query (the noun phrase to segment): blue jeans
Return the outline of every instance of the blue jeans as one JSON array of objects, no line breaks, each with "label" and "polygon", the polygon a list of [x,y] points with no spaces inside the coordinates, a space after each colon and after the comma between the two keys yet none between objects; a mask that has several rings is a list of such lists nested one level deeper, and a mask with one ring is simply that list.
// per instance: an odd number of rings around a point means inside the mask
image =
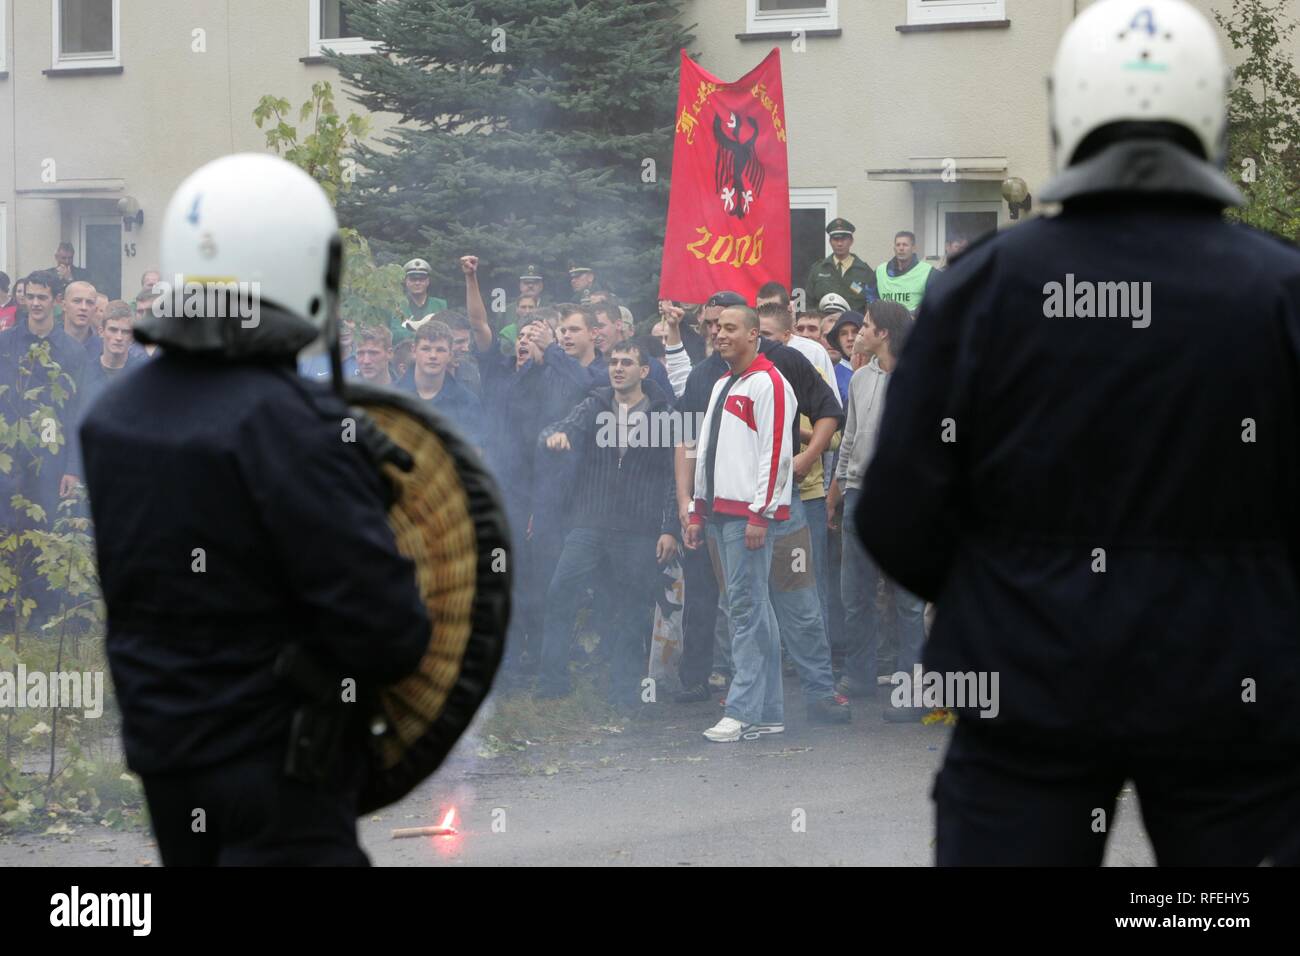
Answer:
[{"label": "blue jeans", "polygon": [[[809,702],[833,696],[833,679],[829,641],[815,576],[816,556],[813,535],[805,517],[804,504],[796,495],[791,502],[789,519],[771,523],[767,536],[773,545],[771,600],[778,621],[781,641],[799,673],[804,699]],[[825,529],[824,501],[821,526]]]},{"label": "blue jeans", "polygon": [[724,710],[725,716],[747,723],[775,723],[783,721],[783,694],[778,624],[769,597],[769,586],[773,549],[773,534],[770,526],[762,548],[751,550],[745,547],[746,519],[720,520],[715,518],[707,523],[707,532],[717,549],[722,570],[722,585],[726,598],[733,635],[732,654],[734,673]]},{"label": "blue jeans", "polygon": [[[854,511],[861,506],[860,490],[848,489],[844,497],[843,546],[841,588],[845,612],[846,655],[844,669],[847,676],[871,689],[876,687],[878,657],[885,620],[877,601],[878,583],[882,575],[878,567],[870,557],[855,530]],[[892,591],[899,641],[897,669],[911,675],[920,658],[925,636],[923,616],[925,601],[886,578],[886,587]]]},{"label": "blue jeans", "polygon": [[530,510],[527,496],[508,486],[503,488],[502,498],[507,512],[511,537],[512,586],[510,615],[503,667],[511,668],[517,665],[527,649],[535,659],[541,652],[540,628],[534,629],[530,640],[530,626],[534,618],[533,609],[540,599],[533,598],[535,592],[531,541],[526,537]]},{"label": "blue jeans", "polygon": [[829,583],[830,573],[826,501],[825,496],[803,501],[802,505],[812,538],[813,568],[816,578],[824,625],[829,639],[832,635],[829,608]]},{"label": "blue jeans", "polygon": [[[652,629],[657,589],[662,585],[656,557],[657,534],[578,527],[567,535],[547,593],[544,637],[539,685],[560,692],[569,690],[568,662],[575,625],[586,587],[594,580],[600,581],[597,591],[604,590],[615,596],[607,632],[611,638],[609,699],[618,706],[634,705],[640,698],[640,683],[648,668],[647,641]],[[595,608],[602,604],[598,595]]]},{"label": "blue jeans", "polygon": [[732,671],[732,635],[725,593],[720,593],[718,611],[716,619],[714,636],[713,671],[720,674],[729,675]]}]

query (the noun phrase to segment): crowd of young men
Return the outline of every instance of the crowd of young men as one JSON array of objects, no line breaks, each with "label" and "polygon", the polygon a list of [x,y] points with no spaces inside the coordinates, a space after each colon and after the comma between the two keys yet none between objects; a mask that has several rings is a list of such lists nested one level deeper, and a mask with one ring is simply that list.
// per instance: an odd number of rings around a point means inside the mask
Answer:
[{"label": "crowd of young men", "polygon": [[[640,323],[584,267],[571,270],[571,302],[554,302],[533,265],[523,271],[514,315],[490,316],[479,288],[477,257],[462,257],[466,311],[444,309],[400,320],[411,344],[404,348],[390,327],[345,328],[348,374],[417,394],[457,424],[486,457],[501,487],[514,534],[516,589],[505,681],[510,690],[553,700],[574,692],[574,669],[587,657],[605,665],[609,704],[629,715],[666,702],[664,687],[646,691],[651,628],[677,573],[683,577],[682,652],[672,700],[683,704],[723,698],[722,718],[705,736],[724,743],[783,731],[783,665],[798,679],[808,720],[834,723],[850,721],[851,699],[869,705],[877,697],[878,668],[895,669],[882,650],[892,612],[900,626],[899,668],[916,663],[922,604],[889,584],[885,586],[856,541],[840,544],[843,509],[859,507],[858,482],[871,455],[888,377],[913,317],[898,297],[872,296],[865,313],[850,310],[843,296],[827,292],[813,312],[795,312],[788,289],[771,283],[751,302],[724,290],[699,307],[662,302],[658,315]],[[600,644],[591,656],[578,648],[584,609]],[[919,720],[920,712],[885,706],[888,720]]]},{"label": "crowd of young men", "polygon": [[[852,535],[840,543],[841,508],[855,510],[896,350],[905,340],[912,317],[899,296],[879,297],[880,278],[858,285],[861,261],[848,255],[853,225],[837,219],[828,228],[836,253],[824,262],[848,292],[865,300],[865,314],[832,288],[811,312],[796,312],[788,289],[769,283],[752,303],[724,290],[699,307],[661,302],[659,314],[639,325],[587,266],[570,269],[570,302],[551,302],[535,266],[523,271],[514,316],[490,316],[479,288],[477,258],[464,256],[465,312],[429,294],[429,264],[418,257],[406,263],[403,293],[388,323],[359,326],[344,316],[340,337],[344,375],[407,392],[430,404],[480,449],[499,480],[514,534],[516,591],[505,683],[544,699],[572,693],[575,639],[585,607],[589,629],[598,632],[609,703],[628,714],[665,701],[662,688],[646,693],[650,630],[677,574],[683,579],[682,650],[673,701],[688,704],[724,696],[722,719],[705,736],[720,743],[784,731],[783,661],[799,682],[808,720],[836,723],[850,720],[850,698],[874,699],[884,624],[876,605],[879,574]],[[159,274],[147,271],[134,302],[111,301],[61,264],[25,277],[11,302],[0,302],[0,373],[6,422],[54,416],[57,434],[24,450],[4,477],[10,524],[23,520],[9,501],[18,492],[54,515],[60,501],[76,495],[80,469],[74,428],[99,391],[150,354],[131,338],[132,319],[152,307]],[[922,637],[920,601],[889,585],[900,629],[898,667],[914,664]],[[299,373],[322,381],[330,375],[326,355],[301,358]],[[60,401],[31,390],[46,381],[39,365],[55,369]],[[881,270],[907,274],[910,246]],[[888,719],[919,717],[885,708]]]},{"label": "crowd of young men", "polygon": [[[133,341],[131,333],[138,305],[100,294],[84,271],[71,265],[72,247],[64,242],[56,253],[56,265],[29,275],[10,286],[9,276],[0,273],[0,419],[13,431],[14,443],[6,448],[6,468],[0,470],[0,517],[6,530],[51,529],[62,513],[60,503],[78,501],[82,475],[75,431],[86,408],[110,381],[147,359],[150,353]],[[141,277],[149,290],[157,280],[152,272]],[[16,495],[39,508],[39,512],[13,500]],[[141,291],[143,307],[152,301],[152,292]]]}]

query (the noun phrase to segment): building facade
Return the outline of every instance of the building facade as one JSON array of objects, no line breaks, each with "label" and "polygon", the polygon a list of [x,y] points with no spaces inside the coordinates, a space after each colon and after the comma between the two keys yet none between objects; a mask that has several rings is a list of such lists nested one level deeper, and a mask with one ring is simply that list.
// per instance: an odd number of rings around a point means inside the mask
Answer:
[{"label": "building facade", "polygon": [[[794,285],[802,285],[811,262],[830,253],[823,227],[839,215],[857,226],[853,251],[874,267],[890,257],[896,231],[914,231],[922,258],[939,263],[948,238],[973,238],[1013,221],[1002,191],[1004,180],[1023,179],[1031,199],[1031,216],[1041,211],[1035,197],[1052,174],[1046,82],[1060,39],[1071,21],[1092,0],[690,0],[686,21],[694,24],[700,64],[725,81],[742,77],[774,46],[781,48],[791,190]],[[1231,0],[1191,0],[1203,12],[1231,12]],[[1298,4],[1290,0],[1287,10],[1295,16]]]},{"label": "building facade", "polygon": [[[812,261],[828,253],[824,224],[841,215],[858,226],[854,251],[874,266],[891,256],[894,232],[910,228],[925,259],[938,262],[949,237],[973,238],[1012,221],[1002,183],[1020,178],[1033,197],[1051,175],[1045,79],[1064,28],[1091,0],[688,0],[685,11],[703,67],[725,79],[739,78],[775,46],[781,47],[790,169],[793,236],[792,279],[800,286]],[[158,263],[158,229],[167,200],[185,176],[203,162],[227,153],[266,148],[250,114],[264,93],[285,97],[296,107],[308,99],[313,82],[333,80],[341,110],[353,109],[334,70],[319,57],[322,46],[360,54],[372,46],[352,32],[337,0],[0,0],[0,129],[9,134],[0,149],[0,268],[14,277],[53,264],[57,243],[68,240],[103,292],[133,296],[142,272]],[[1193,0],[1201,10],[1230,9],[1232,0]],[[371,118],[375,134],[390,123]]]},{"label": "building facade", "polygon": [[295,109],[309,98],[313,82],[334,81],[340,111],[359,110],[343,97],[336,71],[319,58],[322,44],[347,52],[365,52],[367,41],[347,37],[348,26],[335,0],[0,0],[0,129],[6,133],[0,153],[0,268],[14,276],[51,266],[60,240],[75,245],[75,264],[89,270],[98,288],[112,295],[135,296],[142,272],[158,264],[159,228],[168,199],[187,174],[206,161],[232,152],[265,150],[265,138],[251,114],[264,93],[287,98]]}]

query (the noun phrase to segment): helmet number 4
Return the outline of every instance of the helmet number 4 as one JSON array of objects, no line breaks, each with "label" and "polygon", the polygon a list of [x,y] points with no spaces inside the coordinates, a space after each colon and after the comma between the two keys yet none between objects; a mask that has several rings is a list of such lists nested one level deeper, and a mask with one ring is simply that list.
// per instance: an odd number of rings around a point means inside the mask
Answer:
[{"label": "helmet number 4", "polygon": [[1128,28],[1132,30],[1145,29],[1148,34],[1153,36],[1157,33],[1152,8],[1148,7],[1144,7],[1137,12]]},{"label": "helmet number 4", "polygon": [[201,195],[196,196],[187,217],[187,221],[193,225],[199,224],[199,208],[201,200]]}]

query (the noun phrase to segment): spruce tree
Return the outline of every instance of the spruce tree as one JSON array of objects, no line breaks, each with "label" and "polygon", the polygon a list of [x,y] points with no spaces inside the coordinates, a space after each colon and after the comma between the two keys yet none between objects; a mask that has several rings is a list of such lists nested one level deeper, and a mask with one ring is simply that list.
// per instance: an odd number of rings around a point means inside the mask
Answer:
[{"label": "spruce tree", "polygon": [[391,0],[379,3],[344,0],[354,30],[381,43],[379,54],[333,58],[358,104],[401,118],[376,147],[360,147],[358,182],[340,201],[340,217],[367,237],[381,259],[428,258],[433,270],[431,293],[463,302],[463,277],[455,260],[466,253],[480,256],[484,293],[499,287],[513,301],[525,265],[542,267],[549,302],[571,298],[566,269],[571,258],[597,270],[601,280],[640,313],[654,307],[665,222],[680,52],[693,38],[681,18],[682,0]]}]

